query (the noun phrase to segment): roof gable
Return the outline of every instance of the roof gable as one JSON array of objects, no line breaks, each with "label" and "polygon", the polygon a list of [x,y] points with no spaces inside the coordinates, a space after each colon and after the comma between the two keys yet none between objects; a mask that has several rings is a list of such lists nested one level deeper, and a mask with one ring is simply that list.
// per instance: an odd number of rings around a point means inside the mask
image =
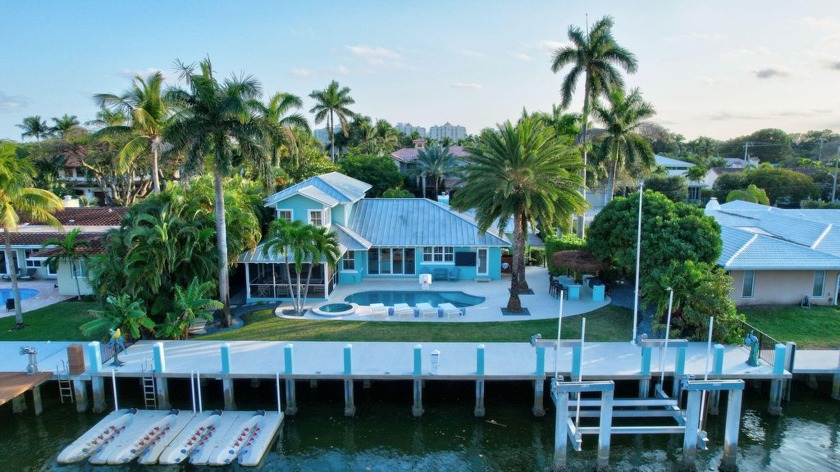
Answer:
[{"label": "roof gable", "polygon": [[289,187],[266,198],[265,206],[269,207],[295,194],[303,194],[324,204],[326,199],[331,202],[330,206],[334,206],[339,203],[353,203],[363,198],[366,191],[370,189],[371,185],[337,172],[333,172],[312,177]]}]

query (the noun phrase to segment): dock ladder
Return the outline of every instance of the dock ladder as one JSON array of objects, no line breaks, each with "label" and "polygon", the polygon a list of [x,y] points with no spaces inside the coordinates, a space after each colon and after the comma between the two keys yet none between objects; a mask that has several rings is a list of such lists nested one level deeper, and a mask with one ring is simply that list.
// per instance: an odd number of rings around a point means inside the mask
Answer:
[{"label": "dock ladder", "polygon": [[142,369],[143,373],[142,382],[145,405],[146,410],[157,410],[156,380],[153,365],[151,359],[145,358],[142,362]]},{"label": "dock ladder", "polygon": [[65,399],[71,403],[74,403],[74,395],[68,367],[65,361],[61,360],[57,365],[56,370],[56,375],[58,382],[61,404],[65,403]]}]

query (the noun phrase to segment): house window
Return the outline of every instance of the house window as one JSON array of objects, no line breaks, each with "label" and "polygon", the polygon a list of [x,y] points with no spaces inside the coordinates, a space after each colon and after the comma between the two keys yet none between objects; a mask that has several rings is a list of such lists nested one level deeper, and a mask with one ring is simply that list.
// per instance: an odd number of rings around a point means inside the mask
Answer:
[{"label": "house window", "polygon": [[814,271],[814,280],[813,284],[812,297],[817,298],[822,298],[824,294],[825,271]]},{"label": "house window", "polygon": [[279,220],[283,220],[287,222],[292,222],[293,216],[293,211],[291,210],[278,210],[277,213],[277,219]]},{"label": "house window", "polygon": [[75,278],[88,278],[88,270],[86,261],[82,260],[77,260],[74,262],[75,268]]},{"label": "house window", "polygon": [[355,271],[355,252],[351,251],[347,251],[344,255],[342,259],[342,270],[351,271]]},{"label": "house window", "polygon": [[310,218],[309,224],[318,227],[323,227],[323,212],[320,210],[310,210],[309,215],[309,220]]},{"label": "house window", "polygon": [[38,268],[42,266],[42,259],[30,259],[30,255],[38,251],[40,249],[24,249],[25,259],[25,266],[28,268]]},{"label": "house window", "polygon": [[47,264],[47,276],[57,276],[58,262],[56,261],[51,262],[53,263]]},{"label": "house window", "polygon": [[436,246],[430,247],[428,246],[423,248],[423,263],[432,262],[454,262],[454,248],[447,246]]},{"label": "house window", "polygon": [[743,285],[742,292],[742,298],[752,298],[754,295],[754,291],[755,271],[744,271]]}]

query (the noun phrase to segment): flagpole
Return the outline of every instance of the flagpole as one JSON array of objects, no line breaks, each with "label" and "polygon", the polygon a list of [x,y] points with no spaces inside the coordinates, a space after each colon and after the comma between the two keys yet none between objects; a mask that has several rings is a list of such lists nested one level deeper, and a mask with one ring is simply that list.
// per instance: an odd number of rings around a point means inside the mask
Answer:
[{"label": "flagpole", "polygon": [[639,188],[638,222],[637,234],[636,257],[636,270],[635,279],[634,300],[633,323],[633,330],[631,343],[635,343],[637,338],[638,310],[639,300],[640,259],[641,239],[642,215],[642,207],[644,188],[643,190],[644,181],[641,181]]}]

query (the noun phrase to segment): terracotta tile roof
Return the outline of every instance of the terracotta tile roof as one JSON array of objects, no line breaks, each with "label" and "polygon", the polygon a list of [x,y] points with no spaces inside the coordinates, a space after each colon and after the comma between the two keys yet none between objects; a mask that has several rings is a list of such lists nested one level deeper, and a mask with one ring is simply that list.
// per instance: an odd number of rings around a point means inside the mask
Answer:
[{"label": "terracotta tile roof", "polygon": [[[104,253],[105,247],[102,235],[97,233],[89,233],[91,234],[82,233],[79,237],[88,242],[88,246],[77,248],[77,254],[84,254],[89,256]],[[58,248],[52,247],[48,247],[31,254],[30,257],[48,257],[58,253]],[[59,235],[58,237],[63,237],[63,235]]]},{"label": "terracotta tile roof", "polygon": [[[393,152],[390,155],[398,161],[408,163],[417,159],[419,148],[403,148]],[[450,146],[450,151],[457,157],[465,157],[470,155],[465,150],[463,146]]]},{"label": "terracotta tile roof", "polygon": [[[126,211],[125,207],[85,207],[83,208],[66,208],[53,214],[63,226],[119,226],[120,222]],[[21,217],[20,225],[27,223],[33,226],[44,224],[39,222],[32,222],[25,217]]]}]

